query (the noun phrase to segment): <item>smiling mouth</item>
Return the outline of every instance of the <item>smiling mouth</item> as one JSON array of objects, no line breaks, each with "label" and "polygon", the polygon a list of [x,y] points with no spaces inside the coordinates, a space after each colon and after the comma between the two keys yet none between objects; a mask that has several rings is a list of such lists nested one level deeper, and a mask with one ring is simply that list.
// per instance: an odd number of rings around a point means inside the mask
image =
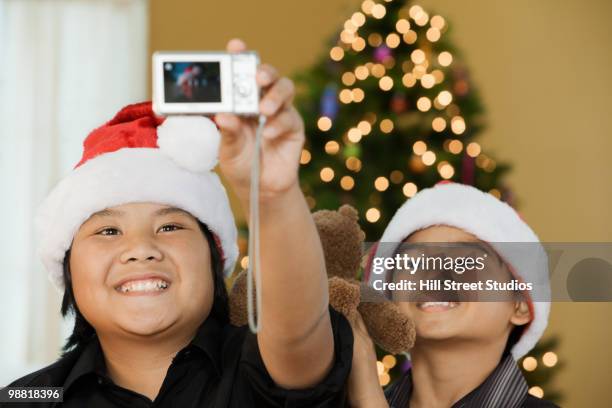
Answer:
[{"label": "smiling mouth", "polygon": [[115,288],[119,293],[126,294],[153,294],[160,293],[165,291],[169,288],[170,284],[169,282],[159,278],[153,278],[151,279],[132,280],[122,284]]},{"label": "smiling mouth", "polygon": [[432,301],[427,302],[417,302],[416,307],[420,310],[426,312],[442,312],[454,309],[459,306],[460,302],[448,302]]}]

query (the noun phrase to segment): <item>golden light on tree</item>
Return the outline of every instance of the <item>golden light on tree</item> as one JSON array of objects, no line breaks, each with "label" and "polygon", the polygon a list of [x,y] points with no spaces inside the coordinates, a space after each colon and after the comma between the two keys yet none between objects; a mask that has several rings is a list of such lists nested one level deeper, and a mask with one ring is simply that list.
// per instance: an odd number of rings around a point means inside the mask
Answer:
[{"label": "golden light on tree", "polygon": [[552,367],[556,365],[558,361],[558,357],[557,356],[554,352],[550,351],[545,353],[542,357],[543,362],[545,366],[550,367]]},{"label": "golden light on tree", "polygon": [[372,75],[375,77],[380,78],[384,76],[386,71],[384,66],[381,64],[374,64],[371,69]]},{"label": "golden light on tree", "polygon": [[248,267],[249,261],[249,257],[247,256],[243,256],[240,262],[241,266],[243,269],[247,269]]},{"label": "golden light on tree", "polygon": [[380,211],[376,208],[372,207],[374,208],[369,208],[366,212],[366,218],[368,222],[373,223],[377,222],[380,218]]},{"label": "golden light on tree", "polygon": [[337,46],[334,46],[330,51],[330,58],[335,61],[341,61],[344,56],[344,51],[341,47]]},{"label": "golden light on tree", "polygon": [[368,135],[371,131],[371,125],[368,121],[364,120],[363,120],[358,123],[357,127],[361,132],[363,136]]},{"label": "golden light on tree", "polygon": [[425,142],[420,140],[414,143],[412,148],[414,153],[419,156],[423,155],[427,150],[427,146]]},{"label": "golden light on tree", "polygon": [[463,147],[463,143],[460,140],[454,139],[452,140],[451,140],[448,146],[449,151],[454,154],[458,154],[462,151]]},{"label": "golden light on tree", "polygon": [[415,76],[411,73],[406,73],[402,78],[402,82],[404,86],[409,88],[415,85],[417,80],[416,80]]},{"label": "golden light on tree", "polygon": [[382,362],[385,367],[385,368],[389,369],[393,368],[396,365],[397,361],[396,357],[392,355],[385,355],[382,360]]},{"label": "golden light on tree", "polygon": [[366,44],[365,40],[361,37],[357,37],[352,43],[351,45],[353,49],[354,50],[358,52],[362,51],[365,48]]},{"label": "golden light on tree", "polygon": [[418,190],[416,184],[412,183],[413,182],[409,182],[405,184],[404,185],[402,191],[405,196],[409,198],[414,196]]},{"label": "golden light on tree", "polygon": [[340,34],[340,38],[342,42],[348,45],[352,44],[353,42],[356,38],[356,33],[351,31],[343,30]]},{"label": "golden light on tree", "polygon": [[354,179],[350,176],[343,176],[340,181],[341,188],[347,191],[349,191],[353,188],[355,184]]},{"label": "golden light on tree", "polygon": [[421,97],[417,100],[417,106],[418,110],[424,112],[428,111],[431,107],[431,100],[425,96]]},{"label": "golden light on tree", "polygon": [[351,142],[356,143],[357,143],[361,140],[362,136],[362,135],[361,131],[357,128],[350,128],[348,132],[348,138]]},{"label": "golden light on tree", "polygon": [[376,3],[372,0],[366,0],[362,2],[361,8],[364,13],[368,15],[372,13],[372,10],[375,4]]},{"label": "golden light on tree", "polygon": [[357,172],[361,170],[362,165],[361,161],[357,158],[353,156],[351,156],[346,159],[345,164],[346,168],[352,171]]},{"label": "golden light on tree", "polygon": [[388,189],[389,185],[389,181],[386,177],[382,176],[378,176],[380,177],[377,177],[374,183],[375,189],[382,192]]},{"label": "golden light on tree", "polygon": [[444,80],[444,74],[441,70],[437,69],[436,69],[431,72],[431,73],[434,77],[437,85],[443,82]]},{"label": "golden light on tree", "polygon": [[415,43],[417,39],[417,34],[415,31],[411,30],[409,30],[409,31],[404,34],[403,33],[403,38],[404,42],[410,45]]},{"label": "golden light on tree", "polygon": [[333,141],[328,141],[325,145],[324,149],[327,154],[333,155],[338,153],[340,149],[340,146],[338,142],[331,140]]},{"label": "golden light on tree", "polygon": [[379,376],[379,382],[380,386],[384,387],[384,386],[388,385],[391,379],[389,374],[385,372]]},{"label": "golden light on tree", "polygon": [[353,72],[346,72],[342,75],[341,79],[344,85],[349,86],[353,85],[355,83],[356,79],[356,78]]},{"label": "golden light on tree", "polygon": [[445,52],[441,52],[438,56],[438,61],[440,65],[446,67],[450,65],[452,63],[453,59],[452,55],[447,51],[443,51]]},{"label": "golden light on tree", "polygon": [[364,14],[360,12],[356,12],[352,15],[351,20],[355,26],[360,27],[364,25],[366,20],[366,18]]},{"label": "golden light on tree", "polygon": [[435,79],[433,75],[430,74],[426,74],[421,77],[421,86],[422,84],[423,88],[428,89],[432,88],[435,84]]},{"label": "golden light on tree", "polygon": [[536,398],[540,398],[540,399],[544,397],[544,392],[542,388],[538,386],[534,386],[530,388],[529,388],[528,392],[532,395],[536,397]]},{"label": "golden light on tree", "polygon": [[420,64],[424,62],[426,57],[424,51],[420,49],[415,49],[411,54],[411,60],[416,64]]},{"label": "golden light on tree", "polygon": [[449,163],[445,161],[443,161],[438,164],[437,169],[440,175],[443,179],[448,179],[452,178],[455,172],[453,166]]},{"label": "golden light on tree", "polygon": [[389,119],[383,119],[380,123],[380,130],[384,133],[389,133],[393,130],[394,126],[393,122]]},{"label": "golden light on tree", "polygon": [[464,119],[460,116],[456,116],[451,119],[451,129],[455,134],[459,135],[465,132],[466,128],[466,125]]},{"label": "golden light on tree", "polygon": [[436,158],[436,154],[432,151],[426,151],[421,157],[423,164],[429,166],[435,163]]},{"label": "golden light on tree", "polygon": [[381,45],[383,40],[381,35],[378,33],[371,33],[368,37],[368,44],[373,47],[377,47]]},{"label": "golden light on tree", "polygon": [[432,126],[433,130],[437,132],[441,132],[445,130],[446,126],[446,121],[444,118],[440,117],[435,117],[432,122]]},{"label": "golden light on tree", "polygon": [[308,164],[311,160],[311,154],[308,150],[304,149],[303,149],[301,153],[300,159],[300,163],[304,165],[304,164]]},{"label": "golden light on tree", "polygon": [[322,116],[318,119],[317,124],[318,128],[322,131],[328,131],[332,126],[332,121],[329,117],[323,116]]},{"label": "golden light on tree", "polygon": [[449,91],[445,90],[439,93],[437,97],[438,100],[442,106],[446,106],[450,104],[452,101],[452,95]]},{"label": "golden light on tree", "polygon": [[357,79],[362,80],[366,79],[368,77],[369,73],[368,69],[366,66],[362,65],[355,68],[355,75]]},{"label": "golden light on tree", "polygon": [[467,154],[471,157],[477,157],[481,152],[481,148],[479,144],[475,142],[470,142],[472,143],[469,143],[466,149]]},{"label": "golden light on tree", "polygon": [[351,103],[353,99],[351,90],[347,89],[344,89],[340,91],[339,95],[339,99],[342,103],[346,104]]},{"label": "golden light on tree", "polygon": [[328,167],[324,167],[320,172],[320,177],[322,181],[326,182],[330,182],[334,177],[334,172],[332,168]]},{"label": "golden light on tree", "polygon": [[396,23],[396,30],[401,34],[406,34],[410,29],[410,24],[408,20],[404,19],[399,19]]},{"label": "golden light on tree", "polygon": [[534,357],[528,356],[529,357],[525,357],[522,364],[524,369],[527,371],[534,371],[537,367],[538,364],[536,359]]},{"label": "golden light on tree", "polygon": [[431,26],[438,29],[438,30],[442,30],[444,28],[445,24],[445,20],[442,16],[438,15],[436,15],[431,18],[430,23]]},{"label": "golden light on tree", "polygon": [[421,79],[424,74],[425,76],[426,72],[426,67],[423,65],[417,64],[419,65],[415,65],[412,71],[412,72],[416,79]]},{"label": "golden light on tree", "polygon": [[353,102],[359,103],[359,102],[363,101],[363,100],[365,96],[364,91],[360,88],[355,88],[351,91],[352,95],[352,98]]},{"label": "golden light on tree", "polygon": [[441,36],[441,31],[436,28],[432,27],[427,30],[426,35],[427,39],[432,42],[435,42],[439,40]]},{"label": "golden light on tree", "polygon": [[379,87],[384,91],[389,91],[393,86],[393,82],[392,78],[388,76],[383,76],[379,81]]},{"label": "golden light on tree", "polygon": [[399,45],[401,40],[399,35],[395,33],[390,33],[386,38],[385,42],[389,48],[395,48]]},{"label": "golden light on tree", "polygon": [[351,21],[353,20],[346,20],[344,24],[344,30],[351,33],[355,33],[357,30],[358,26]]},{"label": "golden light on tree", "polygon": [[386,12],[386,9],[384,5],[380,4],[376,4],[372,7],[371,12],[372,16],[377,19],[381,19],[385,16]]}]

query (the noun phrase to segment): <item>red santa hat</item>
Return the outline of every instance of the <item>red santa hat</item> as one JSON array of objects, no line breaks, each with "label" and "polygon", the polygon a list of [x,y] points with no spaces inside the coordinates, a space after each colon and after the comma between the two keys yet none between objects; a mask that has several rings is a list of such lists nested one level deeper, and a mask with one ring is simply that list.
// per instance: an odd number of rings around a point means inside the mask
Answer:
[{"label": "red santa hat", "polygon": [[[363,278],[372,285],[375,277],[370,268],[372,257],[385,257],[392,256],[402,242],[414,232],[431,226],[440,225],[455,227],[472,234],[491,245],[508,266],[515,278],[520,281],[533,283],[533,290],[527,293],[532,320],[524,330],[521,337],[511,350],[513,357],[517,360],[530,351],[541,337],[547,325],[550,308],[550,288],[547,256],[537,236],[512,207],[489,194],[470,186],[456,183],[444,183],[421,191],[403,204],[397,211],[386,228],[380,240],[385,245],[377,245],[370,254],[370,259]],[[502,243],[525,243],[534,243],[527,245],[511,245]]]},{"label": "red santa hat", "polygon": [[135,202],[152,202],[177,207],[187,211],[207,226],[213,234],[223,258],[223,268],[226,275],[232,272],[238,255],[236,227],[225,190],[213,169],[217,162],[220,135],[215,125],[210,119],[199,116],[173,116],[165,119],[154,115],[150,101],[127,106],[117,113],[113,119],[90,133],[84,142],[83,156],[72,172],[59,182],[40,205],[35,222],[39,241],[39,254],[51,280],[58,289],[63,290],[63,263],[66,252],[70,247],[74,236],[83,222],[96,212],[112,206]]}]

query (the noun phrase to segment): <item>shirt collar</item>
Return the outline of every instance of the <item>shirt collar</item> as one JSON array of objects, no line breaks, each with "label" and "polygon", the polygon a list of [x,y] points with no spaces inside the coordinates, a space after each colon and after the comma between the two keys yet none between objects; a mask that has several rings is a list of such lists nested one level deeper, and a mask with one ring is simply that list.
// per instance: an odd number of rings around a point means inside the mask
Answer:
[{"label": "shirt collar", "polygon": [[[212,364],[218,376],[221,376],[221,363],[220,359],[223,329],[219,322],[214,317],[208,317],[199,328],[190,344],[179,352],[176,357],[180,355],[187,357],[189,353],[189,349],[193,347],[203,351]],[[98,338],[96,336],[83,347],[81,352],[75,350],[70,353],[79,353],[79,354],[63,385],[65,392],[80,378],[91,373],[104,376],[106,372],[106,368],[102,351]]]},{"label": "shirt collar", "polygon": [[218,376],[221,376],[221,354],[223,342],[222,338],[224,333],[222,325],[214,318],[209,316],[202,325],[201,325],[192,341],[188,347],[193,346],[203,351],[211,362]]},{"label": "shirt collar", "polygon": [[[483,383],[453,405],[452,408],[492,408],[496,407],[517,408],[522,406],[527,396],[528,388],[527,384],[517,364],[509,353],[501,361],[491,374],[487,377]],[[413,390],[411,370],[409,370],[398,382],[391,387],[387,393],[387,398],[391,407],[407,406]]]},{"label": "shirt collar", "polygon": [[514,408],[522,406],[527,396],[528,390],[527,384],[516,362],[510,354],[507,354],[496,368],[481,385],[462,399],[463,405],[459,404],[458,407],[501,407]]},{"label": "shirt collar", "polygon": [[64,390],[66,391],[80,378],[91,373],[102,374],[104,373],[104,361],[97,336],[89,341],[83,348],[80,353],[76,350],[72,351],[72,353],[79,353],[79,355],[74,365],[67,376],[63,386]]}]

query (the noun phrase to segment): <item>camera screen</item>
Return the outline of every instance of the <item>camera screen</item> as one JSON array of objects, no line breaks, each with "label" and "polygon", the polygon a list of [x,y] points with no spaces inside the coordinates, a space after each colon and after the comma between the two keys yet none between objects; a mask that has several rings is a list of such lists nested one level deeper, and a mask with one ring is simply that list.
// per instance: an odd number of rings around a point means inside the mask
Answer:
[{"label": "camera screen", "polygon": [[186,103],[221,102],[220,62],[164,62],[164,94],[166,103]]}]

